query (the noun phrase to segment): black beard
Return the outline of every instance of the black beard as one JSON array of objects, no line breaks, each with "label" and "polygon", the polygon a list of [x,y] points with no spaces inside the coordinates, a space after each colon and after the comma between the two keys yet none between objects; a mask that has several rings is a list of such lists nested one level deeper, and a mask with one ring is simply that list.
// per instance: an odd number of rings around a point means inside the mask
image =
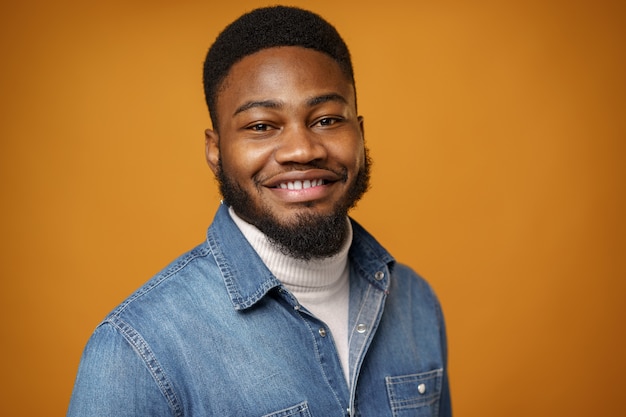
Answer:
[{"label": "black beard", "polygon": [[371,161],[366,147],[364,166],[357,174],[354,183],[346,193],[336,204],[332,213],[327,215],[308,213],[297,214],[296,221],[290,224],[282,223],[272,215],[264,207],[256,205],[250,195],[224,173],[221,158],[219,162],[218,171],[216,175],[223,198],[241,218],[257,227],[281,253],[300,260],[323,259],[337,254],[341,249],[346,239],[348,231],[347,216],[350,209],[354,207],[369,187]]}]

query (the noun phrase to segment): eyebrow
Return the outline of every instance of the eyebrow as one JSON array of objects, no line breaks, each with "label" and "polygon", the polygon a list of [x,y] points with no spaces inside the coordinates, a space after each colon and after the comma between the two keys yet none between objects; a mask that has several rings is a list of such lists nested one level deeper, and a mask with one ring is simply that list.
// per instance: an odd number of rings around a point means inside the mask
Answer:
[{"label": "eyebrow", "polygon": [[[254,108],[259,107],[271,109],[279,109],[283,107],[284,103],[280,101],[270,100],[259,100],[257,101],[250,101],[245,103],[237,108],[234,113],[233,116],[251,109]],[[342,95],[335,93],[329,93],[307,99],[306,103],[308,107],[313,107],[328,102],[334,101],[348,104],[347,100]]]},{"label": "eyebrow", "polygon": [[274,109],[278,109],[282,107],[283,103],[277,101],[271,100],[262,100],[260,101],[250,101],[245,103],[236,109],[233,115],[234,116],[238,114],[253,108],[260,107]]},{"label": "eyebrow", "polygon": [[320,96],[314,97],[308,100],[307,101],[307,106],[311,107],[328,102],[334,101],[343,103],[348,104],[347,100],[341,95],[336,93],[325,94]]}]

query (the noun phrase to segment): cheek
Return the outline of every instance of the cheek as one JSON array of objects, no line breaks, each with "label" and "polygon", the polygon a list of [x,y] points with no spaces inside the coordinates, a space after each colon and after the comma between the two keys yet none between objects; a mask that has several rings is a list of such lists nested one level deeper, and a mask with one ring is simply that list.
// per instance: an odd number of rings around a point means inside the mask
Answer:
[{"label": "cheek", "polygon": [[230,174],[239,178],[246,177],[250,178],[263,169],[268,163],[271,157],[271,149],[253,144],[244,144],[237,146],[226,146],[221,150],[222,164],[223,169]]},{"label": "cheek", "polygon": [[363,166],[365,157],[365,152],[363,142],[358,138],[351,140],[346,140],[336,144],[331,151],[337,161],[339,161],[349,169],[353,169],[357,170]]}]

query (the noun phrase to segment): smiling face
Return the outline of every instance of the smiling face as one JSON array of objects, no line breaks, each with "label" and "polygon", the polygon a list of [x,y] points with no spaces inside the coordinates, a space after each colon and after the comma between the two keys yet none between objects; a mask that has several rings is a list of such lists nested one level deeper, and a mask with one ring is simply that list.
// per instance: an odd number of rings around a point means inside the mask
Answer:
[{"label": "smiling face", "polygon": [[217,104],[218,131],[206,130],[206,152],[209,165],[219,180],[223,197],[238,215],[261,230],[285,252],[299,258],[325,257],[336,253],[344,242],[347,212],[367,189],[369,176],[368,159],[364,145],[362,119],[357,116],[354,87],[334,60],[321,52],[300,47],[274,47],[257,52],[242,59],[231,68],[218,93]]}]

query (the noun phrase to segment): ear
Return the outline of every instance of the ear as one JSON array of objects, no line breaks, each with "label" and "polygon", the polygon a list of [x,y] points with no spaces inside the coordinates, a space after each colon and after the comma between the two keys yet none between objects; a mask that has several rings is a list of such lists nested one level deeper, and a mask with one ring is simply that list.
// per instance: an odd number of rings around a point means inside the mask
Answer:
[{"label": "ear", "polygon": [[364,139],[365,135],[364,130],[364,117],[362,116],[358,116],[358,120],[359,126],[361,133],[362,138]]},{"label": "ear", "polygon": [[205,156],[208,164],[214,175],[217,175],[219,158],[219,135],[215,131],[210,129],[205,129]]}]

